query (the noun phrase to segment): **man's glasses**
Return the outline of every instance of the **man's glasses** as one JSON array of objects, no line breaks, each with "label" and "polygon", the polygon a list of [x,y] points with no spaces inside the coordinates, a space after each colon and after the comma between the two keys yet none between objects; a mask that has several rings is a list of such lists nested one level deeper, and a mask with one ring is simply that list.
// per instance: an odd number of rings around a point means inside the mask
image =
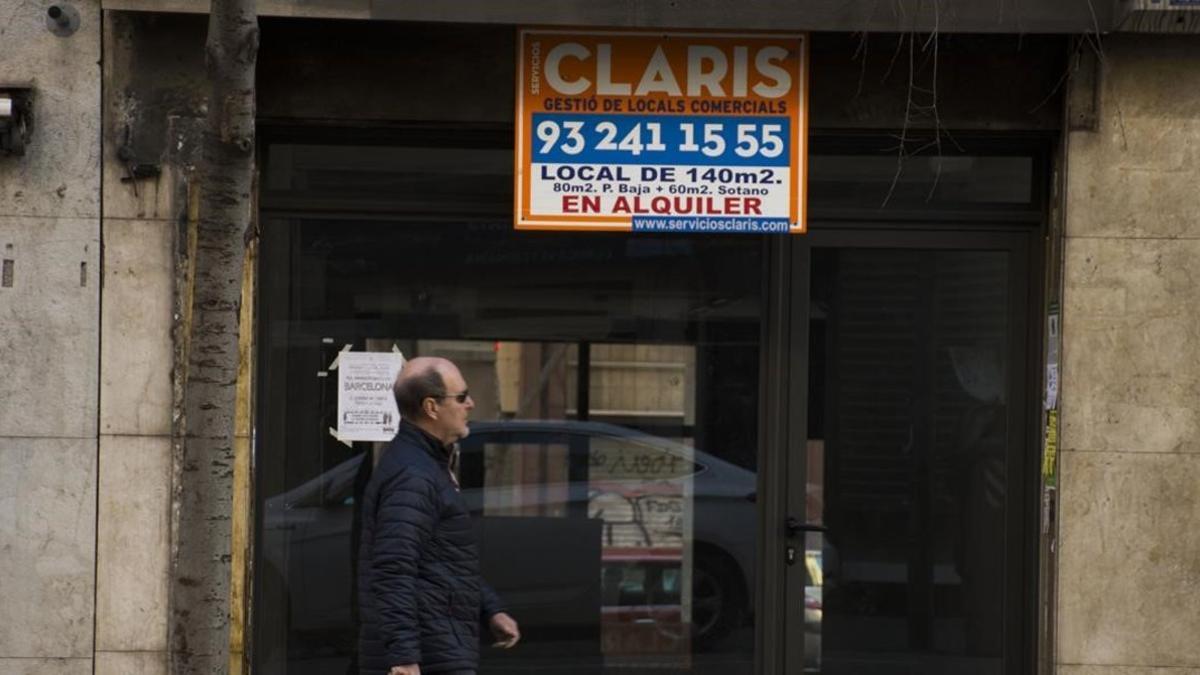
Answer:
[{"label": "man's glasses", "polygon": [[465,403],[470,396],[469,390],[464,390],[463,392],[456,394],[446,394],[431,396],[431,398],[438,399],[454,398],[459,404]]}]

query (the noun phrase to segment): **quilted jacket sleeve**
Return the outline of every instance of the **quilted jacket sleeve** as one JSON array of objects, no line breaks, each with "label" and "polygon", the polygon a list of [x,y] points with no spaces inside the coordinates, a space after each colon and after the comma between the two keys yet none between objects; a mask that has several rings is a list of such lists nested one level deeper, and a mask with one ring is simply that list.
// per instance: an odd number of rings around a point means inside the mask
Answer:
[{"label": "quilted jacket sleeve", "polygon": [[493,588],[486,581],[482,581],[480,590],[481,594],[481,621],[485,626],[492,616],[505,610],[502,600]]},{"label": "quilted jacket sleeve", "polygon": [[378,604],[381,636],[392,666],[420,663],[419,601],[416,595],[416,583],[421,564],[422,554],[432,534],[437,512],[436,491],[431,481],[419,472],[405,467],[380,485],[372,565],[372,593]]}]

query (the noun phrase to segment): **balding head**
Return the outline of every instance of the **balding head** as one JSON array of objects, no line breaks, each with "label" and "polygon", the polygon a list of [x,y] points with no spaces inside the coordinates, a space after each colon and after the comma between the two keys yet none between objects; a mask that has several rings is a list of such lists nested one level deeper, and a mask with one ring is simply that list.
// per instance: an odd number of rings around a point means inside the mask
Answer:
[{"label": "balding head", "polygon": [[402,416],[413,421],[425,416],[421,402],[426,398],[440,396],[446,394],[444,371],[447,366],[453,368],[453,364],[446,359],[434,357],[418,357],[406,362],[394,383],[393,389],[398,408]]},{"label": "balding head", "polygon": [[467,435],[467,420],[470,410],[475,406],[469,397],[460,402],[454,397],[467,392],[466,384],[458,368],[449,360],[438,357],[418,357],[406,362],[392,388],[401,416],[446,443],[454,442]]}]

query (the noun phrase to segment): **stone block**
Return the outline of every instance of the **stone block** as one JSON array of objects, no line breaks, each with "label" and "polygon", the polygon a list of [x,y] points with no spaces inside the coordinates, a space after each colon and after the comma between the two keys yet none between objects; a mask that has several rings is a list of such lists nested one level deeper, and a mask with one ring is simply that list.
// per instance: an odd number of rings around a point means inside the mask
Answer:
[{"label": "stone block", "polygon": [[1163,407],[1112,402],[1079,401],[1077,396],[1066,397],[1064,389],[1062,408],[1062,447],[1067,450],[1080,450],[1090,447],[1109,452],[1136,452],[1186,454],[1195,455],[1200,454],[1200,419],[1195,410],[1182,406]]},{"label": "stone block", "polygon": [[103,229],[105,257],[101,323],[100,396],[100,432],[106,434],[167,435],[171,433],[173,346],[172,340],[174,277],[171,224],[161,221],[105,219]]},{"label": "stone block", "polygon": [[0,656],[34,658],[62,657],[91,658],[93,645],[96,477],[96,439],[23,439],[0,438],[0,547],[0,578],[3,584],[3,600],[0,604]]},{"label": "stone block", "polygon": [[100,651],[162,651],[167,647],[167,633],[171,475],[171,443],[169,437],[107,436],[101,435],[99,448],[99,492],[96,612],[96,646]]},{"label": "stone block", "polygon": [[0,675],[60,675],[64,673],[90,673],[92,669],[92,658],[57,658],[51,659],[29,658],[7,658],[0,656]]},{"label": "stone block", "polygon": [[4,81],[34,81],[34,126],[25,156],[0,161],[0,216],[95,217],[99,215],[100,181],[99,172],[100,142],[100,2],[91,0],[72,3],[81,14],[80,29],[71,37],[56,37],[45,26],[46,4],[0,0],[0,45],[0,72]]},{"label": "stone block", "polygon": [[1062,456],[1058,629],[1058,661],[1071,664],[1200,668],[1200,613],[1195,610],[1200,588],[1200,490],[1200,455],[1088,452],[1066,452]]},{"label": "stone block", "polygon": [[1200,297],[1200,240],[1151,240],[1068,238],[1066,245],[1064,281],[1068,293],[1084,290],[1123,292],[1119,305],[1102,308],[1103,313],[1111,314],[1124,307],[1119,315],[1141,317],[1183,315],[1189,308],[1184,301]]},{"label": "stone block", "polygon": [[117,652],[97,651],[95,658],[95,675],[168,675],[166,652]]},{"label": "stone block", "polygon": [[1151,117],[1112,116],[1105,118],[1097,132],[1075,132],[1071,134],[1068,156],[1066,226],[1068,236],[1147,237],[1200,237],[1200,204],[1194,198],[1194,186],[1200,179],[1200,111],[1190,119],[1162,119]]},{"label": "stone block", "polygon": [[1100,89],[1100,114],[1098,130],[1070,133],[1068,151],[1066,228],[1069,236],[1200,237],[1200,204],[1194,198],[1194,187],[1200,178],[1200,37],[1189,35],[1124,35],[1106,37]]},{"label": "stone block", "polygon": [[0,380],[0,416],[0,436],[95,437],[97,409],[99,262],[98,222],[86,220],[0,217],[0,254],[11,273],[0,288],[0,350],[4,375]]},{"label": "stone block", "polygon": [[1123,34],[1107,36],[1104,41],[1105,60],[1107,64],[1102,83],[1103,116],[1150,117],[1162,119],[1196,119],[1200,113],[1200,37],[1187,35]]},{"label": "stone block", "polygon": [[[140,58],[134,46],[147,38],[132,28],[137,22],[126,14],[105,12],[104,79],[104,124],[105,152],[99,167],[103,172],[103,217],[107,219],[168,219],[176,217],[171,211],[174,180],[167,156],[175,147],[164,130],[170,127],[168,118],[173,111],[171,94],[149,86],[147,81],[163,77],[162,68],[172,69],[177,61],[174,54],[161,54],[160,62],[152,63],[144,51]],[[160,174],[136,178],[133,174],[137,164],[158,167]],[[160,27],[160,32],[169,43],[178,43],[177,31],[172,27]],[[201,76],[194,89],[194,95],[202,101],[205,94]]]},{"label": "stone block", "polygon": [[1066,449],[1130,452],[1200,452],[1200,317],[1190,310],[1200,298],[1200,241],[1190,240],[1073,238],[1067,241],[1063,329],[1062,446]]},{"label": "stone block", "polygon": [[1155,668],[1144,665],[1061,665],[1056,670],[1057,675],[1200,675],[1200,668]]}]

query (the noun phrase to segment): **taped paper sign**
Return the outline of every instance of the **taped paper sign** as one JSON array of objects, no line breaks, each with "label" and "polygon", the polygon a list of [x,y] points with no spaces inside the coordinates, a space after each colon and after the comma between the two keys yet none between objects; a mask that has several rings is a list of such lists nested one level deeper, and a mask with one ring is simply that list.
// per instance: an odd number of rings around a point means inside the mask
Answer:
[{"label": "taped paper sign", "polygon": [[1058,447],[1058,410],[1051,410],[1047,412],[1042,472],[1043,478],[1046,484],[1052,486],[1056,484],[1057,453]]},{"label": "taped paper sign", "polygon": [[1059,373],[1059,346],[1060,342],[1059,333],[1059,314],[1053,311],[1048,317],[1047,371],[1046,376],[1046,388],[1044,406],[1047,411],[1057,408],[1060,382]]},{"label": "taped paper sign", "polygon": [[392,386],[404,362],[404,356],[398,352],[361,352],[343,351],[338,358],[338,425],[335,436],[342,441],[391,441],[397,431],[400,418],[393,394]]}]

